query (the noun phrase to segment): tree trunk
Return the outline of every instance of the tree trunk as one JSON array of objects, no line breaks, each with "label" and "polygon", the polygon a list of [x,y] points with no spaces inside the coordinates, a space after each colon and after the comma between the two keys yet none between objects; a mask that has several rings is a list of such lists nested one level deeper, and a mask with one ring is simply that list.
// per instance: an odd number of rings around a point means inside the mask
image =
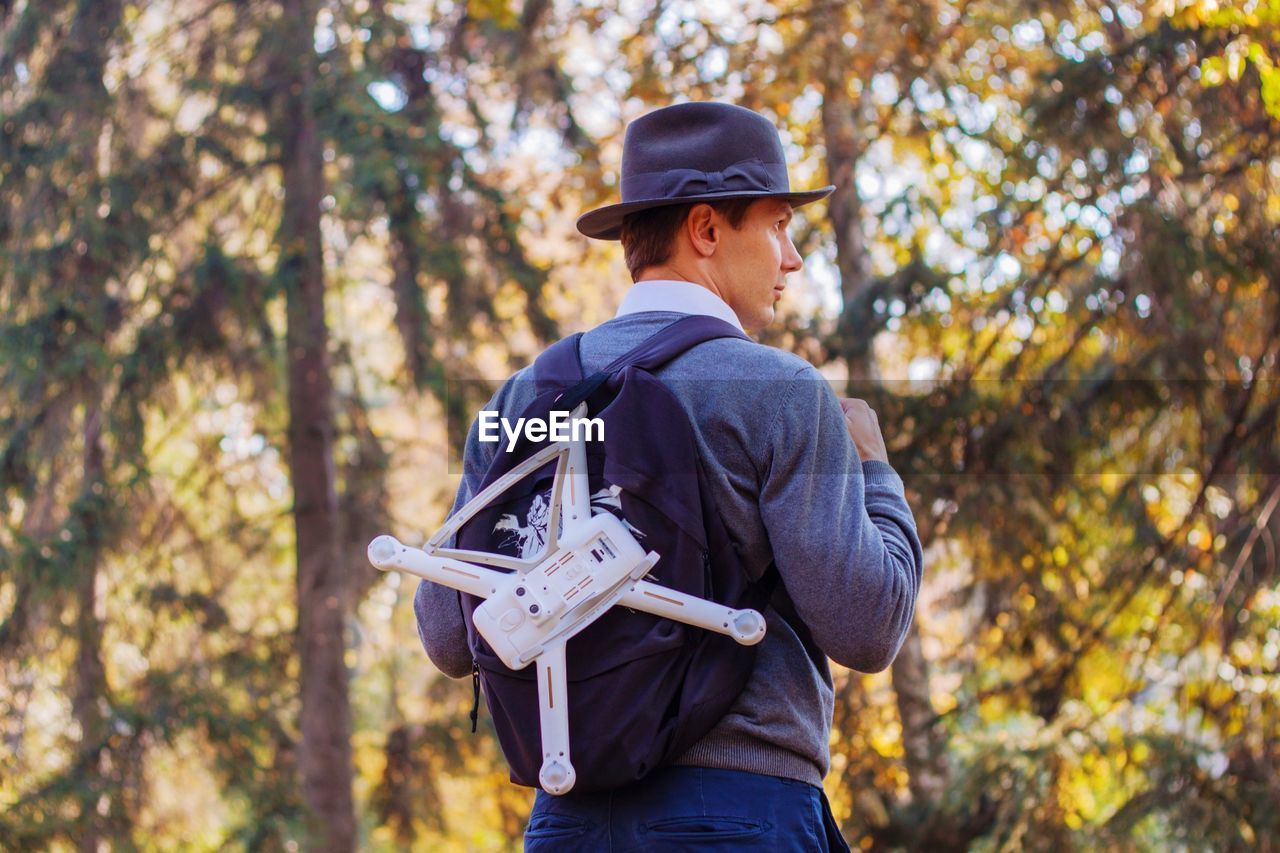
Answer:
[{"label": "tree trunk", "polygon": [[852,304],[856,295],[866,287],[870,279],[870,266],[861,218],[861,203],[855,182],[857,163],[865,147],[855,114],[858,108],[849,94],[845,75],[848,59],[837,40],[830,50],[840,64],[827,63],[822,112],[822,127],[827,156],[828,182],[837,187],[827,201],[828,214],[832,222],[837,252],[837,264],[841,277],[841,294],[845,305]]},{"label": "tree trunk", "polygon": [[[89,539],[83,545],[76,592],[77,616],[74,632],[76,639],[76,655],[73,673],[72,706],[73,715],[80,728],[79,762],[82,781],[88,792],[80,815],[78,847],[84,853],[95,853],[111,833],[107,817],[113,812],[104,764],[107,732],[104,704],[108,701],[105,668],[102,660],[103,616],[98,607],[98,572],[100,548],[95,536],[89,532]],[[101,440],[101,413],[96,404],[86,406],[84,430],[84,489],[86,494],[104,482],[105,470]]]},{"label": "tree trunk", "polygon": [[866,145],[857,123],[858,106],[848,92],[847,80],[851,59],[841,41],[842,24],[834,18],[828,22],[827,55],[823,75],[824,91],[821,120],[829,182],[837,187],[827,201],[827,208],[834,232],[842,300],[842,310],[837,337],[839,354],[847,363],[851,382],[879,379],[873,358],[871,334],[862,332],[854,321],[854,308],[860,304],[859,296],[870,284],[870,263],[862,224],[861,203],[855,182],[857,163]]},{"label": "tree trunk", "polygon": [[[826,22],[827,33],[823,71],[824,92],[821,119],[829,181],[837,187],[827,202],[834,233],[843,306],[837,336],[839,354],[847,364],[849,377],[848,393],[858,397],[865,393],[860,387],[880,380],[871,342],[878,325],[869,314],[868,289],[873,282],[856,181],[856,166],[867,145],[860,125],[860,106],[848,91],[848,76],[855,63],[840,38],[845,26],[834,11]],[[940,728],[930,722],[936,716],[930,700],[928,664],[922,649],[918,626],[915,620],[891,669],[903,735],[904,759],[915,804],[929,810],[945,790],[947,779],[945,763],[946,739]]]},{"label": "tree trunk", "polygon": [[904,757],[913,802],[920,804],[936,803],[945,791],[947,780],[945,763],[946,743],[940,724],[934,722],[936,714],[930,698],[928,664],[924,656],[917,622],[913,621],[909,634],[891,668],[891,676],[902,726]]},{"label": "tree trunk", "polygon": [[320,223],[320,203],[323,193],[321,148],[312,104],[315,0],[284,0],[279,62],[283,75],[276,118],[282,149],[284,202],[279,241],[279,274],[287,298],[288,431],[290,476],[294,492],[293,511],[297,553],[297,599],[301,705],[299,765],[304,799],[309,811],[307,848],[341,851],[354,850],[356,837],[352,791],[351,718],[344,650],[346,595],[338,548],[339,517],[334,464],[334,424]]},{"label": "tree trunk", "polygon": [[[111,524],[94,498],[104,494],[107,480],[103,440],[103,379],[92,369],[84,372],[67,404],[83,403],[81,498],[73,507],[67,526],[84,530],[74,556],[76,620],[71,630],[75,643],[75,659],[69,674],[72,714],[81,732],[76,761],[80,804],[75,841],[80,851],[95,853],[109,842],[123,843],[128,841],[128,823],[114,778],[119,763],[108,747],[110,698],[103,655],[105,617],[99,595],[99,576],[107,531]],[[121,0],[78,4],[64,50],[55,60],[54,76],[62,78],[56,86],[72,114],[68,126],[70,163],[80,166],[85,177],[103,181],[110,169],[110,160],[99,152],[104,130],[110,126],[110,98],[103,81],[111,45],[124,13]],[[62,271],[79,284],[81,309],[92,318],[94,345],[105,353],[116,323],[105,288],[110,274],[95,247],[68,257]],[[72,196],[64,210],[88,247],[96,241],[86,232],[93,198]]]}]

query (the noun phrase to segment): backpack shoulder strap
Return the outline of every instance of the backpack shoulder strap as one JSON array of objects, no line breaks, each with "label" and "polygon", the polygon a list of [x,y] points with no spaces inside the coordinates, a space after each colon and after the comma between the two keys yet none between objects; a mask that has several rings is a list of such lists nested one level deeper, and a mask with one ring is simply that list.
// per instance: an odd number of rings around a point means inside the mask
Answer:
[{"label": "backpack shoulder strap", "polygon": [[536,393],[540,395],[551,390],[571,386],[581,381],[583,377],[578,348],[582,332],[564,338],[548,347],[534,362],[534,371],[536,386]]},{"label": "backpack shoulder strap", "polygon": [[717,338],[735,337],[751,341],[742,331],[726,321],[705,315],[688,315],[663,328],[598,372],[584,379],[578,349],[581,333],[567,337],[552,345],[535,360],[536,393],[540,394],[558,388],[568,388],[557,402],[570,411],[607,381],[631,366],[647,371],[654,371],[698,344]]},{"label": "backpack shoulder strap", "polygon": [[614,374],[629,366],[634,366],[647,371],[655,370],[697,345],[709,340],[726,337],[733,337],[750,340],[742,331],[726,321],[706,315],[688,315],[668,325],[604,368],[603,373]]}]

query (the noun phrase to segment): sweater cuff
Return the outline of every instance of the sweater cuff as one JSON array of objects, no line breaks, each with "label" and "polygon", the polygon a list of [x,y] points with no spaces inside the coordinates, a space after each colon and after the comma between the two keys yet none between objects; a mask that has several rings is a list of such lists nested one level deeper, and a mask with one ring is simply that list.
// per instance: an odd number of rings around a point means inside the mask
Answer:
[{"label": "sweater cuff", "polygon": [[897,472],[886,462],[879,460],[867,460],[862,462],[864,478],[868,484],[885,485],[894,489],[900,494],[905,494],[904,484]]}]

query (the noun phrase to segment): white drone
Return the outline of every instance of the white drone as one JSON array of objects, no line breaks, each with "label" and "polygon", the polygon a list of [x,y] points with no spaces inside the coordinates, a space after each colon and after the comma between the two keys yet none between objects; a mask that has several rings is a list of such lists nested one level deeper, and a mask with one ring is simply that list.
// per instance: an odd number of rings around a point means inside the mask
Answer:
[{"label": "white drone", "polygon": [[[609,513],[591,514],[584,439],[551,442],[470,500],[420,549],[407,546],[388,534],[374,539],[367,548],[370,561],[379,570],[397,569],[486,600],[474,610],[473,624],[506,665],[516,671],[536,661],[543,763],[538,778],[543,789],[556,796],[572,789],[576,775],[570,759],[565,652],[566,643],[616,604],[727,635],[745,646],[759,643],[766,631],[765,620],[756,609],[733,609],[643,580],[661,556],[653,551],[646,553],[622,521]],[[551,492],[546,545],[539,555],[524,559],[483,552],[440,547],[469,519],[517,482],[555,459],[557,463]],[[585,402],[572,415],[585,415]],[[511,572],[496,571],[483,566],[501,567]]]}]

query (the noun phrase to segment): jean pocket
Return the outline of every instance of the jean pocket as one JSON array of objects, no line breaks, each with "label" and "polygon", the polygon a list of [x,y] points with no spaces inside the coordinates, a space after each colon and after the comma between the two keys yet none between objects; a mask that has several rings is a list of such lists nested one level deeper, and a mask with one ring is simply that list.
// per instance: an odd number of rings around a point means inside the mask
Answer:
[{"label": "jean pocket", "polygon": [[749,818],[732,816],[690,816],[654,820],[643,825],[642,832],[653,836],[655,840],[746,840],[762,835],[772,828],[768,822]]},{"label": "jean pocket", "polygon": [[585,822],[577,818],[551,813],[544,813],[531,816],[525,831],[525,841],[544,841],[575,838],[585,833],[587,826]]}]

